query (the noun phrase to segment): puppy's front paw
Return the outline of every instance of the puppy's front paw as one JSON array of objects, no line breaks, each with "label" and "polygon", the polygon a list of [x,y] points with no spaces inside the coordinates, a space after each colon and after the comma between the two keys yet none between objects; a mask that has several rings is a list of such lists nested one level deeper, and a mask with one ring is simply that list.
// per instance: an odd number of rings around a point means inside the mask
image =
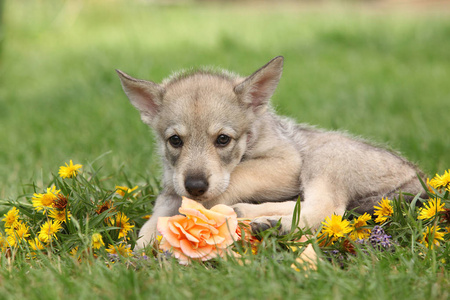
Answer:
[{"label": "puppy's front paw", "polygon": [[236,213],[238,218],[251,218],[253,217],[252,210],[254,210],[255,206],[256,205],[244,203],[239,203],[232,206],[232,207]]},{"label": "puppy's front paw", "polygon": [[244,218],[245,214],[243,210],[239,207],[238,206],[234,206],[232,207],[238,218]]},{"label": "puppy's front paw", "polygon": [[264,231],[270,229],[268,228],[273,228],[277,227],[279,233],[283,232],[282,231],[282,226],[279,222],[279,217],[278,219],[270,217],[260,217],[253,219],[251,223],[250,222],[251,229],[253,234],[259,234]]}]

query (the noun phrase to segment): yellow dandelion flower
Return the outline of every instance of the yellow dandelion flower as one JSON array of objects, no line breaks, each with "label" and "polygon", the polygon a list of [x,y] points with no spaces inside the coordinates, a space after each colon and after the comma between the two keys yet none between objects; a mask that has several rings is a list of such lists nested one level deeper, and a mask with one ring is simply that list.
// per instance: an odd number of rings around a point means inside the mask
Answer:
[{"label": "yellow dandelion flower", "polygon": [[435,183],[430,181],[429,177],[428,179],[427,177],[427,181],[426,184],[427,182],[428,191],[433,194],[435,194],[435,190],[439,190],[435,185]]},{"label": "yellow dandelion flower", "polygon": [[34,238],[34,240],[29,240],[28,242],[32,250],[36,251],[37,250],[43,250],[45,248],[44,246],[38,238]]},{"label": "yellow dandelion flower", "polygon": [[336,215],[334,214],[330,217],[326,217],[325,221],[321,223],[325,226],[323,227],[322,232],[328,235],[328,237],[332,238],[334,240],[340,237],[342,237],[346,234],[350,232],[352,229],[348,220],[342,220],[342,216]]},{"label": "yellow dandelion flower", "polygon": [[419,210],[419,214],[418,219],[428,219],[433,218],[440,212],[444,211],[444,203],[441,203],[441,199],[435,198],[428,200],[424,205],[424,207]]},{"label": "yellow dandelion flower", "polygon": [[73,164],[72,160],[71,159],[69,164],[65,163],[65,166],[61,166],[59,170],[59,176],[62,178],[69,178],[76,177],[79,171],[77,170],[83,167],[82,166],[81,164]]},{"label": "yellow dandelion flower", "polygon": [[109,220],[109,225],[115,227],[119,227],[119,238],[126,237],[128,233],[134,226],[129,223],[129,219],[124,213],[120,212],[119,212],[114,216],[112,216]]},{"label": "yellow dandelion flower", "polygon": [[70,255],[74,257],[77,256],[78,250],[78,246],[77,246],[73,248],[72,248],[69,253]]},{"label": "yellow dandelion flower", "polygon": [[128,187],[120,186],[115,186],[116,192],[118,194],[122,196],[125,196],[125,194],[129,194],[138,188],[138,186],[133,187],[135,188],[129,189]]},{"label": "yellow dandelion flower", "polygon": [[0,231],[0,247],[2,252],[5,252],[7,248],[11,247],[10,246],[8,242],[7,237],[5,237]]},{"label": "yellow dandelion flower", "polygon": [[446,232],[445,230],[444,234],[450,234],[450,226],[446,226],[445,228]]},{"label": "yellow dandelion flower", "polygon": [[8,228],[13,227],[16,222],[18,222],[19,218],[19,210],[15,207],[13,207],[5,214],[4,215],[5,218],[2,219],[3,222],[5,222],[5,228]]},{"label": "yellow dandelion flower", "polygon": [[20,221],[17,221],[14,226],[5,230],[8,236],[7,239],[10,246],[14,246],[21,242],[23,240],[30,236],[29,229],[29,227],[24,223]]},{"label": "yellow dandelion flower", "polygon": [[383,224],[388,218],[388,217],[393,215],[393,207],[391,203],[392,201],[386,198],[382,198],[382,200],[377,204],[380,206],[374,206],[375,210],[374,215],[378,216],[375,220],[375,222]]},{"label": "yellow dandelion flower", "polygon": [[352,240],[369,238],[371,230],[369,228],[365,228],[366,225],[367,227],[367,221],[371,220],[371,216],[367,213],[364,213],[364,214],[360,216],[355,220],[351,226],[352,228],[352,233],[351,231],[350,237]]},{"label": "yellow dandelion flower", "polygon": [[94,233],[91,238],[91,242],[92,246],[94,249],[98,249],[105,246],[104,242],[103,242],[101,234],[97,233]]},{"label": "yellow dandelion flower", "polygon": [[111,254],[114,254],[126,257],[128,257],[132,255],[132,250],[131,250],[129,245],[121,244],[117,245],[113,245],[111,243],[106,251]]},{"label": "yellow dandelion flower", "polygon": [[156,239],[158,243],[158,244],[162,242],[161,241],[163,237],[162,235],[158,235],[157,234]]},{"label": "yellow dandelion flower", "polygon": [[38,211],[43,210],[43,214],[47,210],[52,208],[54,201],[58,199],[58,195],[60,192],[60,190],[56,190],[55,186],[54,186],[50,188],[47,188],[47,192],[43,194],[38,194],[34,193],[32,200],[33,207],[35,207],[35,210]]},{"label": "yellow dandelion flower", "polygon": [[443,175],[436,174],[435,177],[428,181],[427,181],[429,185],[436,189],[446,188],[449,192],[450,190],[450,169],[446,171],[445,171]]},{"label": "yellow dandelion flower", "polygon": [[431,226],[431,227],[427,226],[426,231],[422,233],[424,238],[419,242],[423,244],[428,248],[429,246],[432,250],[435,245],[438,246],[440,245],[440,241],[443,241],[444,239],[445,232],[441,232],[439,226],[433,226],[435,225]]},{"label": "yellow dandelion flower", "polygon": [[[53,219],[62,222],[66,222],[66,209],[62,210],[54,209],[50,210],[50,211],[48,216]],[[71,215],[70,211],[67,211],[67,220],[70,220],[71,216]]]},{"label": "yellow dandelion flower", "polygon": [[29,228],[25,223],[19,222],[18,223],[17,228],[15,230],[15,234],[20,238],[24,239],[30,236],[29,232],[28,234]]},{"label": "yellow dandelion flower", "polygon": [[49,220],[42,225],[39,232],[38,233],[38,237],[41,241],[46,243],[52,241],[53,237],[57,239],[56,233],[62,228],[61,225],[61,221],[55,220],[56,221]]}]

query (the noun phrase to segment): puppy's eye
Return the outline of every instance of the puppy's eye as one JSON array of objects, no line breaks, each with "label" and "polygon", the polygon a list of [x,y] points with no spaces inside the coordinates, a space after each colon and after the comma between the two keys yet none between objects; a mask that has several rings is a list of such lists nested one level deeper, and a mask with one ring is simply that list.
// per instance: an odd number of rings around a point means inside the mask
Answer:
[{"label": "puppy's eye", "polygon": [[228,136],[223,134],[220,135],[219,135],[216,141],[216,145],[220,147],[224,147],[229,144],[229,143],[231,140],[232,139]]},{"label": "puppy's eye", "polygon": [[182,140],[181,139],[178,135],[174,135],[170,137],[169,136],[168,142],[169,140],[170,145],[175,148],[178,148],[182,146],[183,144]]}]

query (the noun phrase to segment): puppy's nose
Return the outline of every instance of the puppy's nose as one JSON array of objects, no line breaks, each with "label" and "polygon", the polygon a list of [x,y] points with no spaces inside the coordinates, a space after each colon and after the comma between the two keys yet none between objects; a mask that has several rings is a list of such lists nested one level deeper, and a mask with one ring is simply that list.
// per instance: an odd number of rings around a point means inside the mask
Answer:
[{"label": "puppy's nose", "polygon": [[190,177],[187,177],[185,181],[185,187],[188,193],[192,196],[197,197],[203,195],[207,190],[209,185],[207,179],[202,176],[194,176]]}]

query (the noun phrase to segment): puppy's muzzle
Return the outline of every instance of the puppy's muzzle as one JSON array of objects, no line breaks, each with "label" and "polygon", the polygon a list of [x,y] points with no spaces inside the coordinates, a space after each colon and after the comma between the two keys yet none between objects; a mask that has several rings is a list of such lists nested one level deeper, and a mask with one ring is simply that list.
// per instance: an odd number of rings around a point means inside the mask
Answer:
[{"label": "puppy's muzzle", "polygon": [[196,197],[202,196],[208,190],[209,184],[205,176],[193,175],[195,176],[187,176],[185,180],[185,188],[186,190],[191,196]]}]

